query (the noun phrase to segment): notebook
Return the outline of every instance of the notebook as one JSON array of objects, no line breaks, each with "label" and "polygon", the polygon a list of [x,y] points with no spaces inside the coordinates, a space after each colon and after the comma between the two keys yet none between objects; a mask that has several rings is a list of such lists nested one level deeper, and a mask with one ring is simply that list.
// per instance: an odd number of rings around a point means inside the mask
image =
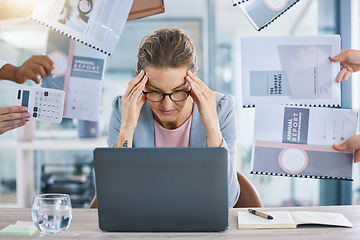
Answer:
[{"label": "notebook", "polygon": [[308,224],[312,224],[333,226],[346,227],[353,227],[352,223],[341,213],[320,212],[306,211],[293,211],[289,212],[285,211],[269,211],[264,213],[271,215],[274,218],[271,220],[251,214],[247,212],[238,211],[238,229],[255,229],[278,228],[295,228],[299,225]]},{"label": "notebook", "polygon": [[260,31],[274,21],[298,2],[300,0],[233,0],[233,6],[240,6],[242,10],[250,22],[256,30]]},{"label": "notebook", "polygon": [[228,225],[227,150],[223,148],[96,148],[94,152],[94,161],[98,207],[99,228],[104,231],[147,232],[183,232],[222,231],[226,229]]},{"label": "notebook", "polygon": [[243,107],[252,107],[262,103],[271,103],[295,105],[320,106],[341,107],[341,93],[340,84],[335,81],[340,69],[340,64],[329,61],[329,56],[334,56],[340,53],[340,35],[319,35],[317,36],[269,36],[243,37],[241,42],[242,52],[242,103]]},{"label": "notebook", "polygon": [[133,2],[133,0],[118,0],[114,1],[100,0],[82,0],[78,1],[62,0],[43,0],[37,4],[31,16],[31,19],[61,33],[101,52],[110,56],[114,50],[125,24]]},{"label": "notebook", "polygon": [[357,124],[357,113],[348,109],[301,107],[296,107],[272,104],[256,105],[255,112],[254,141],[251,160],[251,173],[282,176],[313,178],[347,180],[352,180],[353,152],[351,149],[339,152],[332,147],[334,143],[341,144],[350,137],[356,134]]}]

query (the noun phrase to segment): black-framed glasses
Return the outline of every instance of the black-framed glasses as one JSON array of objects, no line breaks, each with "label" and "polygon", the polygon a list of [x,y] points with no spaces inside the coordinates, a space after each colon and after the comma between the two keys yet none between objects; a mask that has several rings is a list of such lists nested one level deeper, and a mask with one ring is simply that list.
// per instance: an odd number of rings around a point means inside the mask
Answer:
[{"label": "black-framed glasses", "polygon": [[165,96],[169,96],[170,99],[175,102],[180,102],[186,100],[189,96],[191,92],[191,88],[189,91],[179,90],[181,91],[176,91],[172,93],[163,93],[156,91],[147,92],[143,91],[143,94],[146,96],[147,100],[154,102],[160,102],[164,100],[165,98]]}]

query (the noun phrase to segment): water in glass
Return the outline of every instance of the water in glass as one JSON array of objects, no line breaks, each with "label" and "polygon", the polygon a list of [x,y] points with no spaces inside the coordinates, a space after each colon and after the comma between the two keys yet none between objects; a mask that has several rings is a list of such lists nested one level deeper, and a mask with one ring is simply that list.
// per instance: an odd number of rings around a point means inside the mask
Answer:
[{"label": "water in glass", "polygon": [[32,209],[32,218],[35,225],[38,229],[40,233],[45,234],[56,234],[64,232],[69,226],[71,221],[72,215],[72,209],[70,199],[68,195],[64,194],[42,194],[34,197]]}]

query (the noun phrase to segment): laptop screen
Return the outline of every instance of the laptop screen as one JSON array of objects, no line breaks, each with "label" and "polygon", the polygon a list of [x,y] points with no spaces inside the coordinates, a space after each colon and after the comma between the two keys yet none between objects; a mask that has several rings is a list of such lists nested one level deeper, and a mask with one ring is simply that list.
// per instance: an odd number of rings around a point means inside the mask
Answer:
[{"label": "laptop screen", "polygon": [[220,231],[226,229],[228,225],[227,180],[227,150],[223,148],[99,148],[94,150],[94,160],[98,203],[99,227],[105,231]]}]

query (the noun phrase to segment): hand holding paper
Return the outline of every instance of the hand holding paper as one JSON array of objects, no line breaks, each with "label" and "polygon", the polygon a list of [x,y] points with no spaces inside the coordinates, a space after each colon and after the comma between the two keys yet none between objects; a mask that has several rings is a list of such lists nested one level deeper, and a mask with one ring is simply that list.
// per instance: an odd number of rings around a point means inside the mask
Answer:
[{"label": "hand holding paper", "polygon": [[354,162],[356,163],[360,162],[360,135],[355,135],[346,140],[344,143],[340,144],[334,144],[333,146],[336,150],[341,151],[343,151],[349,148],[353,149],[355,150],[354,155]]},{"label": "hand holding paper", "polygon": [[347,80],[351,74],[355,72],[360,71],[360,50],[349,49],[345,49],[340,52],[340,54],[334,57],[330,56],[329,59],[334,62],[339,62],[343,66],[342,67],[337,77],[337,82],[341,82],[341,80],[347,81]]}]

